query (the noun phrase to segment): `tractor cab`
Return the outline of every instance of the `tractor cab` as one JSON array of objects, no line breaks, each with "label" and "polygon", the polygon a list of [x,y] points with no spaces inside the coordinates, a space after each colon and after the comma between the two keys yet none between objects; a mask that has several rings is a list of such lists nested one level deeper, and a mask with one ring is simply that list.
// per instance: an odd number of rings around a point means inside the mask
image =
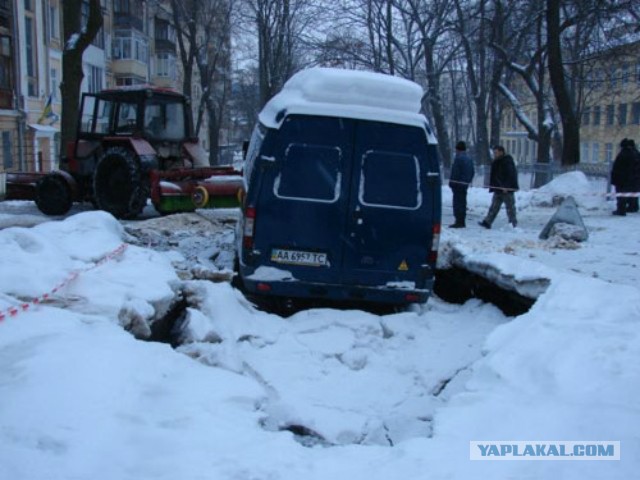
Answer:
[{"label": "tractor cab", "polygon": [[[203,155],[197,155],[195,159],[189,153],[184,151],[185,143],[193,151],[193,132],[188,99],[174,91],[153,87],[137,87],[131,88],[106,90],[99,93],[85,93],[82,98],[77,138],[74,149],[69,156],[73,159],[83,160],[94,156],[95,150],[104,150],[105,142],[111,144],[120,143],[120,139],[130,138],[138,141],[143,140],[153,151],[161,170],[194,166],[203,166],[207,163]],[[90,160],[86,169],[94,170]]]}]

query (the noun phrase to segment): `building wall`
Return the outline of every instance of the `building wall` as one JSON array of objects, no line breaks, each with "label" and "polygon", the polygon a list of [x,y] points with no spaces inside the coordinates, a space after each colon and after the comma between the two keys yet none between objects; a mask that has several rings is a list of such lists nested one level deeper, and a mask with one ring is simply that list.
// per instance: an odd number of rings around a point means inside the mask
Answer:
[{"label": "building wall", "polygon": [[586,99],[581,120],[581,161],[586,163],[607,162],[614,159],[619,149],[620,141],[624,138],[631,138],[640,143],[640,42],[636,42],[608,57],[608,61],[600,63],[596,71],[606,71],[608,75],[598,75],[592,92]]},{"label": "building wall", "polygon": [[[591,67],[591,73],[585,80],[585,88],[580,127],[581,144],[580,163],[604,163],[612,161],[619,150],[620,141],[624,138],[631,138],[640,144],[640,41],[617,48],[609,54],[605,54]],[[501,141],[507,150],[520,163],[535,163],[537,143],[527,138],[526,131],[516,119],[512,109],[506,109],[503,115],[501,127]],[[525,101],[523,107],[535,124],[536,118],[534,105]]]}]

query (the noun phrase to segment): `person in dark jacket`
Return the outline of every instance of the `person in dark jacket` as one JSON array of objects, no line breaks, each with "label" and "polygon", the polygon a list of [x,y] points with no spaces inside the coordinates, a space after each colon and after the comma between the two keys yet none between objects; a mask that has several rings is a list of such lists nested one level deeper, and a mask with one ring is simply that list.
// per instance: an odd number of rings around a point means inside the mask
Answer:
[{"label": "person in dark jacket", "polygon": [[[611,184],[615,186],[617,193],[624,193],[633,192],[635,188],[636,163],[636,156],[635,143],[626,138],[621,141],[620,145],[621,149],[614,161],[611,174]],[[613,213],[614,215],[625,216],[627,212],[633,210],[633,204],[630,197],[626,197],[616,196],[616,209]]]},{"label": "person in dark jacket", "polygon": [[503,203],[505,204],[508,218],[514,229],[517,225],[516,211],[515,204],[515,192],[519,189],[517,170],[512,156],[505,153],[504,147],[500,146],[495,146],[493,150],[494,154],[494,159],[491,165],[490,176],[490,190],[493,194],[492,202],[486,217],[478,224],[490,230],[491,225],[498,213]]},{"label": "person in dark jacket", "polygon": [[452,228],[466,228],[467,197],[467,190],[473,179],[475,172],[473,161],[466,153],[466,143],[460,140],[456,145],[456,154],[452,166],[449,184],[453,194],[453,211],[456,222],[449,226]]},{"label": "person in dark jacket", "polygon": [[640,153],[638,150],[634,140],[629,138],[629,144],[634,154],[635,159],[634,163],[633,186],[633,192],[637,195],[635,196],[630,198],[627,207],[628,212],[637,213],[640,209],[640,204],[638,196],[637,196],[640,192]]}]

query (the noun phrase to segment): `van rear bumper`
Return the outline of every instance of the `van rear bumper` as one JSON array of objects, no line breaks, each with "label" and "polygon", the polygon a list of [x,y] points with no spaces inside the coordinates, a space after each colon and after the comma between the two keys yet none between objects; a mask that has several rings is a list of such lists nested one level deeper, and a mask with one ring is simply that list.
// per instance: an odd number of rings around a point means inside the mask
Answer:
[{"label": "van rear bumper", "polygon": [[245,289],[252,294],[268,296],[313,299],[322,299],[369,302],[395,304],[425,303],[431,294],[434,282],[433,278],[427,281],[424,289],[407,289],[391,288],[383,286],[371,286],[349,285],[314,283],[295,280],[287,281],[257,281],[243,278]]}]

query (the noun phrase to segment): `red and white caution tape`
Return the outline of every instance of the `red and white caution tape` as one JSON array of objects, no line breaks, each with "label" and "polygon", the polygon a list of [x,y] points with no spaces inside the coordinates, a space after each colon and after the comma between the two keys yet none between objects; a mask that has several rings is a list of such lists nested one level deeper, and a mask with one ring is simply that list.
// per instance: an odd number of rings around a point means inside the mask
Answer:
[{"label": "red and white caution tape", "polygon": [[0,323],[7,318],[16,316],[20,313],[29,310],[32,306],[36,306],[48,300],[59,291],[71,283],[81,274],[92,270],[114,259],[123,253],[129,245],[123,243],[117,248],[104,256],[93,265],[85,269],[71,272],[65,279],[48,292],[30,301],[19,304],[19,305],[10,307],[4,310],[0,311]]},{"label": "red and white caution tape", "polygon": [[[587,193],[571,193],[572,196],[580,195],[583,196],[602,196],[615,198],[618,197],[632,198],[636,197],[640,197],[640,192],[610,192],[604,193],[592,192]],[[489,186],[483,186],[479,188],[495,189],[500,191],[509,192],[515,192],[519,190],[517,189],[507,188],[503,187]],[[450,183],[458,184],[466,186],[472,186],[472,183],[453,180],[449,180]],[[557,194],[554,192],[544,192],[536,191],[536,193]]]}]

